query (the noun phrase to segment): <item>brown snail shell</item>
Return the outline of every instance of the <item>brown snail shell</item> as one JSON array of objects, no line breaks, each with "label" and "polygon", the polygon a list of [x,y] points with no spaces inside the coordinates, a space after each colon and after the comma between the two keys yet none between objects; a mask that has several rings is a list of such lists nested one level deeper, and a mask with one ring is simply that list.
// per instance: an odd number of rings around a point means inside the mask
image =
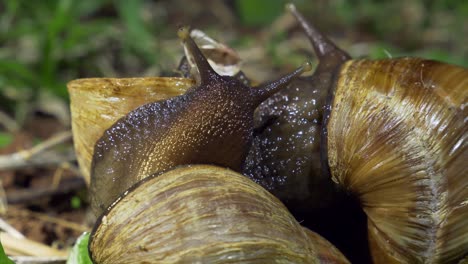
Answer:
[{"label": "brown snail shell", "polygon": [[94,263],[264,263],[349,263],[344,256],[322,237],[302,227],[298,223],[281,202],[267,191],[244,176],[230,170],[207,165],[177,167],[161,175],[147,178],[133,187],[118,198],[99,220],[90,238],[89,250]]},{"label": "brown snail shell", "polygon": [[72,129],[74,141],[75,151],[79,165],[85,181],[89,184],[90,180],[90,173],[91,161],[96,141],[101,137],[103,132],[107,129],[117,120],[132,110],[147,103],[162,100],[182,94],[189,88],[194,85],[194,80],[185,78],[165,77],[145,78],[94,78],[73,80],[67,84],[70,97],[70,106],[72,118]]},{"label": "brown snail shell", "polygon": [[468,115],[466,106],[468,94],[468,70],[452,65],[416,58],[402,58],[375,61],[367,60],[357,60],[346,62],[341,68],[335,90],[327,127],[328,137],[328,157],[332,179],[345,189],[358,196],[367,215],[372,252],[385,252],[384,256],[373,254],[375,262],[432,263],[447,263],[459,260],[468,253],[468,168],[465,164],[468,153],[466,145],[467,129],[465,120]]}]

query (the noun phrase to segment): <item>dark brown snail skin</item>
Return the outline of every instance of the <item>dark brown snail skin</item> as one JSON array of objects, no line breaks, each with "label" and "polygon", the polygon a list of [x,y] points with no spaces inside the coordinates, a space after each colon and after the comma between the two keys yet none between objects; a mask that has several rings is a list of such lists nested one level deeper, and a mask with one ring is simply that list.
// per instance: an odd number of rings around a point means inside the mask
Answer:
[{"label": "dark brown snail skin", "polygon": [[253,112],[258,105],[272,94],[284,87],[293,79],[311,68],[309,62],[295,71],[273,82],[253,88],[244,85],[232,77],[218,75],[211,67],[190,36],[187,28],[182,28],[178,34],[192,55],[197,66],[199,74],[199,84],[180,96],[144,105],[134,110],[107,129],[95,145],[91,168],[90,196],[92,209],[96,215],[100,215],[119,195],[136,182],[152,174],[183,164],[213,164],[239,171],[244,160],[252,137]]},{"label": "dark brown snail skin", "polygon": [[[320,207],[327,204],[334,191],[334,187],[329,176],[322,173],[322,161],[320,157],[323,111],[326,106],[326,100],[328,93],[328,89],[332,84],[340,65],[351,58],[348,54],[340,49],[325,36],[321,34],[300,15],[296,13],[297,18],[313,45],[314,50],[319,60],[319,64],[312,76],[296,78],[288,86],[267,99],[258,108],[255,113],[254,124],[254,139],[242,172],[272,192],[284,202],[289,205],[296,207],[303,206],[304,210]],[[331,193],[326,195],[326,191]]]},{"label": "dark brown snail skin", "polygon": [[[312,44],[319,63],[313,75],[296,78],[285,88],[268,98],[257,108],[254,118],[254,133],[252,145],[243,168],[243,173],[278,197],[298,219],[303,220],[304,224],[324,235],[353,260],[361,263],[369,259],[366,242],[367,238],[365,234],[367,228],[365,222],[366,217],[353,197],[349,196],[331,180],[327,165],[323,171],[322,163],[327,161],[320,156],[327,156],[321,153],[325,148],[321,147],[321,139],[323,116],[327,103],[329,89],[332,85],[341,65],[352,58],[338,47],[312,25],[307,22],[304,17],[293,9],[294,14]],[[338,222],[344,218],[348,218],[347,225]],[[352,241],[345,237],[353,237]]]},{"label": "dark brown snail skin", "polygon": [[[253,144],[246,161],[243,172],[278,196],[292,210],[312,210],[329,202],[328,195],[334,193],[336,189],[331,181],[337,184],[338,188],[354,196],[359,202],[367,217],[370,249],[374,263],[456,263],[468,255],[468,167],[464,164],[468,156],[466,122],[468,114],[467,102],[468,92],[468,69],[435,61],[416,58],[401,58],[378,60],[352,60],[304,20],[291,5],[290,10],[304,28],[320,60],[318,70],[311,78],[301,78],[287,88],[272,96],[259,107],[256,114]],[[324,199],[313,200],[323,191]],[[336,219],[345,224],[349,219]],[[302,81],[308,84],[300,87]]]},{"label": "dark brown snail skin", "polygon": [[102,136],[103,132],[119,119],[138,107],[145,104],[157,101],[163,100],[183,94],[196,83],[193,79],[173,77],[144,77],[142,78],[91,78],[79,79],[71,81],[67,84],[70,98],[70,109],[72,120],[72,126],[73,140],[75,152],[80,169],[85,182],[89,185],[90,181],[90,171],[95,142]]}]

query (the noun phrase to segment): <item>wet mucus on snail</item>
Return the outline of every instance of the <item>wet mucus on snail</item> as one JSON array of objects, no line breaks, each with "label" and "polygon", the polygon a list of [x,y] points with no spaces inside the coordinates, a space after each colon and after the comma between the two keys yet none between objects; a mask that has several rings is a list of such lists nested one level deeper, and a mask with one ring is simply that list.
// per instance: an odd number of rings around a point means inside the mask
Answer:
[{"label": "wet mucus on snail", "polygon": [[[253,142],[243,168],[243,173],[279,197],[294,214],[327,238],[327,230],[319,230],[324,221],[329,225],[324,228],[339,230],[339,238],[328,238],[354,261],[361,263],[372,261],[366,256],[367,243],[360,243],[362,235],[367,236],[372,260],[376,263],[450,263],[459,261],[468,255],[468,170],[464,162],[468,156],[467,140],[467,125],[468,69],[432,60],[410,57],[376,60],[363,59],[354,60],[308,22],[293,6],[289,4],[288,9],[294,15],[309,39],[319,60],[319,65],[312,76],[299,78],[261,104],[255,113]],[[347,206],[353,207],[355,198],[367,217],[367,221],[361,222],[360,210],[351,210]],[[367,230],[359,230],[360,239],[347,232],[367,224]],[[342,215],[339,210],[350,210]],[[358,249],[352,246],[366,246]]]},{"label": "wet mucus on snail", "polygon": [[190,52],[197,66],[199,76],[196,78],[199,83],[180,96],[144,105],[132,111],[113,124],[96,143],[91,164],[90,196],[92,209],[96,215],[100,215],[120,194],[138,181],[152,174],[167,170],[178,165],[193,164],[212,164],[240,171],[252,139],[253,117],[254,111],[259,104],[271,95],[287,85],[294,78],[311,69],[310,63],[306,63],[295,71],[276,80],[253,88],[245,85],[233,77],[218,75],[211,67],[189,34],[188,28],[184,27],[179,30],[178,34]]}]

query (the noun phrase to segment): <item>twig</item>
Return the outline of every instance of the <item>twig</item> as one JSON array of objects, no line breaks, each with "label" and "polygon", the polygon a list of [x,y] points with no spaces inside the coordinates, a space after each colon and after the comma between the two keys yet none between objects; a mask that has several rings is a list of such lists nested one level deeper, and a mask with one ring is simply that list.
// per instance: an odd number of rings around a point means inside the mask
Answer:
[{"label": "twig", "polygon": [[30,203],[42,198],[54,195],[61,194],[65,194],[77,189],[85,188],[86,186],[84,179],[80,177],[73,177],[75,178],[70,178],[62,181],[57,188],[52,186],[16,191],[8,194],[7,197],[8,204]]},{"label": "twig", "polygon": [[[68,161],[61,164],[60,167],[73,173],[73,175],[82,176],[81,171],[80,171],[78,166]],[[73,157],[75,157],[74,155]]]},{"label": "twig", "polygon": [[76,157],[72,151],[61,155],[53,152],[48,151],[41,154],[25,159],[23,155],[17,152],[12,154],[4,155],[0,156],[0,170],[11,170],[32,167],[39,167],[56,166],[68,162],[72,162],[76,160]]},{"label": "twig", "polygon": [[60,165],[55,171],[52,178],[52,185],[51,183],[52,188],[56,189],[59,185],[60,182],[62,178],[63,173],[65,169],[65,165]]},{"label": "twig", "polygon": [[0,111],[0,125],[4,126],[5,128],[8,132],[15,132],[19,130],[19,127],[15,120],[11,118],[5,113],[2,111]]},{"label": "twig", "polygon": [[65,257],[68,255],[66,251],[58,250],[37,242],[27,239],[28,238],[20,239],[16,238],[6,233],[2,232],[0,235],[0,239],[2,243],[7,254],[11,254],[10,252],[18,253],[22,255],[33,256],[39,256],[43,257],[47,256],[52,257]]},{"label": "twig", "polygon": [[20,239],[26,238],[25,237],[22,233],[17,230],[16,229],[1,218],[0,219],[0,229],[1,229],[12,236],[13,237]]},{"label": "twig", "polygon": [[67,259],[66,257],[41,257],[21,256],[16,256],[12,257],[9,257],[17,264],[65,264]]},{"label": "twig", "polygon": [[72,135],[71,131],[66,131],[57,134],[53,136],[45,141],[29,149],[10,154],[0,156],[0,170],[8,170],[29,167],[45,166],[62,164],[68,162],[76,160],[75,154],[71,151],[66,155],[61,155],[47,150],[66,141],[71,139]]},{"label": "twig", "polygon": [[2,214],[6,213],[8,207],[7,202],[6,193],[3,184],[2,180],[0,178],[0,214]]},{"label": "twig", "polygon": [[9,215],[12,216],[27,217],[31,217],[31,216],[42,221],[56,224],[60,226],[74,230],[80,232],[89,232],[90,230],[91,229],[83,225],[72,222],[67,221],[62,219],[53,217],[43,213],[28,211],[30,210],[23,210],[15,208],[11,208],[9,211]]},{"label": "twig", "polygon": [[50,148],[60,144],[72,138],[72,132],[70,131],[65,131],[56,134],[39,144],[27,150],[24,150],[19,152],[17,152],[22,154],[26,160],[33,156],[38,154]]},{"label": "twig", "polygon": [[60,165],[54,173],[52,183],[52,187],[54,188],[58,188],[58,187],[63,175],[63,172],[66,170],[70,171],[75,175],[81,175],[81,172],[80,172],[78,167],[75,165],[69,162],[65,162],[61,164]]}]

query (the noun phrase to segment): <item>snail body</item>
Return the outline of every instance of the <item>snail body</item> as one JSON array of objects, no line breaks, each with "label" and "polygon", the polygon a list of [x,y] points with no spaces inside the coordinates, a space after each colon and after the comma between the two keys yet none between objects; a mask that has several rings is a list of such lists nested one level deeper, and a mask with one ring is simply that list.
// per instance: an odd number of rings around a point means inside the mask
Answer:
[{"label": "snail body", "polygon": [[320,62],[312,75],[294,79],[286,88],[279,91],[260,104],[255,113],[253,142],[243,167],[243,173],[272,192],[289,207],[301,211],[306,211],[312,208],[320,208],[328,205],[336,194],[335,186],[331,184],[328,173],[324,173],[323,167],[321,140],[323,118],[323,113],[328,104],[327,99],[329,91],[339,70],[339,66],[352,58],[346,52],[340,49],[324,35],[320,33],[296,12],[296,17],[303,27],[313,45],[314,50]]},{"label": "snail body", "polygon": [[[246,163],[244,173],[270,190],[291,209],[309,210],[327,205],[327,196],[336,197],[335,192],[348,193],[357,198],[367,216],[368,232],[372,257],[376,263],[444,263],[458,261],[468,254],[468,168],[462,164],[468,155],[466,144],[467,128],[465,122],[467,116],[466,101],[468,94],[468,70],[458,66],[417,58],[402,58],[378,60],[353,60],[307,22],[294,8],[289,8],[305,30],[320,60],[318,68],[305,87],[299,87],[298,81],[307,81],[304,77],[264,102],[258,109],[254,139]],[[321,102],[310,108],[311,102],[295,99],[297,91],[307,90],[301,93],[311,93],[305,100],[312,99]],[[304,121],[303,113],[315,113],[318,119]],[[293,103],[282,104],[290,99]],[[301,137],[296,136],[302,131]]]},{"label": "snail body", "polygon": [[[214,164],[239,171],[252,137],[253,113],[257,105],[273,93],[282,88],[294,78],[310,68],[310,64],[306,64],[292,73],[272,82],[259,87],[252,88],[245,85],[233,77],[217,75],[190,36],[187,27],[179,30],[179,36],[185,43],[186,47],[192,54],[193,60],[197,63],[199,85],[191,88],[183,95],[141,106],[120,119],[104,132],[103,136],[96,142],[91,167],[91,178],[90,191],[92,199],[92,208],[96,215],[100,215],[106,207],[124,191],[138,181],[150,175],[184,164]],[[101,192],[103,188],[111,190],[108,192]]]},{"label": "snail body", "polygon": [[72,114],[72,127],[75,151],[81,172],[88,186],[90,182],[90,171],[95,142],[102,136],[103,132],[118,120],[139,106],[156,101],[164,100],[183,94],[191,87],[195,84],[194,80],[186,78],[170,77],[147,77],[145,78],[89,78],[74,80],[67,84],[71,102],[70,106],[70,110]]},{"label": "snail body", "polygon": [[[90,255],[95,263],[156,263],[179,262],[217,263],[234,262],[261,263],[350,263],[334,246],[317,234],[301,226],[276,197],[246,177],[226,168],[239,168],[250,141],[254,108],[271,92],[287,83],[310,66],[306,66],[276,82],[265,85],[263,89],[244,91],[243,102],[231,98],[231,93],[239,92],[214,87],[192,88],[182,96],[145,105],[136,109],[114,123],[96,143],[91,168],[91,196],[98,202],[109,203],[100,216],[91,234],[89,246]],[[136,154],[146,164],[156,164],[156,168],[132,170],[132,166],[140,165],[132,158],[125,156],[133,153],[135,149],[148,153],[142,143],[151,144],[152,140],[164,147],[160,142],[170,141],[182,159],[170,155],[171,149],[156,153]],[[202,145],[196,145],[194,153],[190,153],[190,143],[171,138],[183,135],[204,141]],[[103,198],[97,191],[114,191],[121,188],[125,189],[114,199],[110,197]],[[231,81],[219,76],[209,76],[210,80],[216,80],[218,85],[223,85],[225,81]],[[207,121],[190,112],[209,115],[216,113],[219,119],[209,117]],[[156,127],[160,134],[168,134],[154,137],[147,129]],[[177,166],[198,163],[216,163],[224,167],[204,165]],[[177,161],[167,165],[158,158],[158,154],[171,161]],[[204,83],[203,67],[199,68],[201,84]],[[120,177],[126,176],[133,179],[122,184]],[[240,127],[236,127],[236,117],[242,118]],[[237,85],[238,81],[233,79],[237,89],[251,89]],[[213,130],[217,122],[221,123],[220,131]],[[185,150],[193,156],[183,160]],[[212,100],[213,92],[223,102]],[[244,100],[246,92],[251,100]],[[171,134],[164,130],[169,126]],[[196,57],[200,53],[192,50]],[[133,127],[130,121],[137,122]],[[192,43],[189,48],[197,47]],[[204,139],[207,135],[213,138]],[[101,209],[98,203],[97,212]],[[193,99],[189,97],[197,93]],[[118,181],[118,185],[110,183]]]}]

